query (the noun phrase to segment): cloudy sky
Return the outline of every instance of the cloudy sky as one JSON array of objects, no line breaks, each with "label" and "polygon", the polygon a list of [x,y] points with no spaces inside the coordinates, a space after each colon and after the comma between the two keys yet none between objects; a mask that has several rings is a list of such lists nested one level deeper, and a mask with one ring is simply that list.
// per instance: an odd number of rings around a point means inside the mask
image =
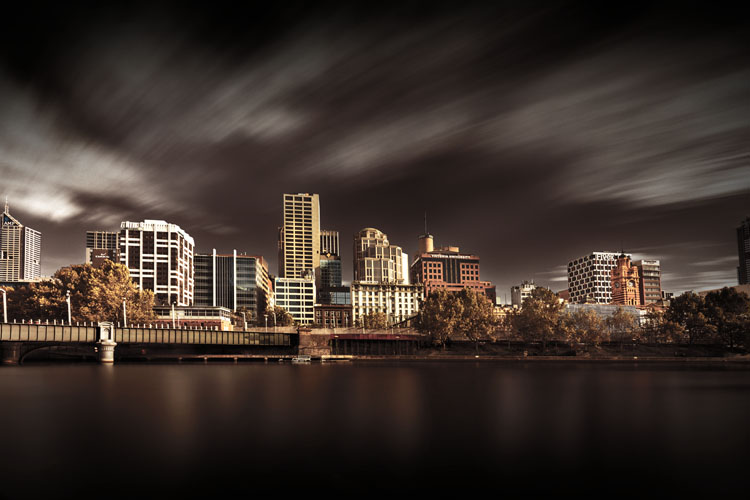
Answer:
[{"label": "cloudy sky", "polygon": [[438,245],[451,244],[482,256],[482,277],[496,282],[501,299],[511,286],[527,278],[556,290],[564,289],[566,262],[592,251],[625,251],[662,261],[664,288],[675,292],[736,284],[736,226],[750,211],[750,41],[747,11],[633,3],[602,11],[565,2],[549,3],[545,8],[436,2],[380,4],[376,11],[331,4],[277,3],[241,7],[212,1],[210,10],[132,4],[125,8],[31,4],[8,20],[0,34],[0,195],[8,195],[12,214],[43,233],[43,273],[84,260],[85,230],[113,230],[124,220],[167,219],[194,235],[198,251],[244,251],[265,256],[276,272],[276,235],[284,192],[319,192],[323,228],[341,231],[346,280],[351,277],[351,236],[362,227],[378,227],[409,253],[415,252],[425,213]]}]

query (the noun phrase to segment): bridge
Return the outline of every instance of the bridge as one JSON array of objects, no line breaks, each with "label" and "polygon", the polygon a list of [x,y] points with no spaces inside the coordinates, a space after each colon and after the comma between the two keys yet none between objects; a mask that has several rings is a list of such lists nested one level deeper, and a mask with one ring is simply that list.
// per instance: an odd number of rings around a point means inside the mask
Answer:
[{"label": "bridge", "polygon": [[165,328],[148,325],[129,327],[120,327],[108,322],[95,324],[79,325],[0,323],[0,356],[3,364],[19,364],[29,354],[40,349],[73,348],[80,353],[94,355],[103,363],[114,363],[116,350],[126,357],[156,358],[161,357],[229,357],[291,357],[297,354],[299,335],[295,329],[286,328],[275,331],[243,331],[235,332],[203,329]]}]

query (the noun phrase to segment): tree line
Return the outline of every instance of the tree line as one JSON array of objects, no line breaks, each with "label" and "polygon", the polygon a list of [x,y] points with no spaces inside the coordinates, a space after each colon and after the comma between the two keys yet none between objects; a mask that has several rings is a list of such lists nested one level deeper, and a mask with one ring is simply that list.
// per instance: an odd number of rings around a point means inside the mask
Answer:
[{"label": "tree line", "polygon": [[664,310],[652,309],[647,312],[643,321],[620,306],[610,316],[603,318],[591,309],[568,310],[561,299],[547,288],[535,288],[520,310],[514,311],[501,318],[494,314],[494,306],[486,296],[467,289],[455,294],[440,289],[426,298],[418,317],[418,328],[431,336],[433,344],[444,347],[448,341],[465,340],[474,342],[508,340],[542,343],[543,348],[551,341],[578,344],[597,345],[607,342],[617,342],[709,344],[722,344],[729,348],[750,347],[750,297],[729,287],[703,296],[687,292],[672,300],[670,306]]}]

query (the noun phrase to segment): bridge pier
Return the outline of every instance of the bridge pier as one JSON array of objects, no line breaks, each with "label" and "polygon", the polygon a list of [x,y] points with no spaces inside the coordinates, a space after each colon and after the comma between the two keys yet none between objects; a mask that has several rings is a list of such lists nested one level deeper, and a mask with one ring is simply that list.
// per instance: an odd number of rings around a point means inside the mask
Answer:
[{"label": "bridge pier", "polygon": [[21,352],[22,342],[0,342],[0,355],[3,365],[18,365],[20,361],[21,356]]},{"label": "bridge pier", "polygon": [[99,341],[97,342],[98,350],[98,359],[101,364],[110,364],[114,363],[114,355],[115,347],[117,344],[114,340],[114,324],[110,322],[101,322],[98,324],[99,334]]}]

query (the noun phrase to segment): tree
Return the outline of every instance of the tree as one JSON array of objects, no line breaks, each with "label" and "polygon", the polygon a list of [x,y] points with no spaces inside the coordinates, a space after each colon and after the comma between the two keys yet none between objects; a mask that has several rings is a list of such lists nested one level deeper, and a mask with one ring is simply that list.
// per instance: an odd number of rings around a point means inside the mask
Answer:
[{"label": "tree", "polygon": [[490,300],[486,295],[464,288],[457,295],[456,299],[460,305],[461,314],[457,323],[454,328],[461,332],[467,339],[473,341],[475,346],[475,351],[478,351],[478,342],[482,339],[491,339],[497,326],[497,322],[494,313],[494,306]]},{"label": "tree", "polygon": [[690,344],[703,340],[711,339],[714,335],[716,331],[716,326],[710,323],[703,298],[691,292],[687,292],[671,300],[670,305],[665,314],[665,319],[680,326],[685,332],[687,339]]},{"label": "tree", "polygon": [[732,288],[725,287],[720,290],[708,293],[704,299],[704,306],[705,314],[710,324],[716,328],[717,337],[731,348],[736,347],[743,339],[745,334],[750,328],[750,298],[744,293],[738,292]]},{"label": "tree", "polygon": [[295,325],[295,321],[293,317],[283,308],[279,306],[275,306],[267,310],[267,314],[270,316],[269,321],[272,321],[275,316],[275,326],[291,326]]},{"label": "tree", "polygon": [[638,321],[635,315],[626,311],[623,307],[618,307],[612,315],[606,318],[605,323],[611,341],[619,342],[621,347],[625,340],[634,339],[637,332],[638,325]]},{"label": "tree", "polygon": [[374,312],[374,311],[362,316],[358,321],[359,326],[366,329],[384,329],[388,328],[388,318],[386,313],[382,312]]},{"label": "tree", "polygon": [[430,294],[425,301],[419,313],[418,318],[419,329],[430,334],[434,344],[445,348],[446,342],[457,329],[462,317],[464,304],[459,299],[457,295],[442,289],[438,289]]},{"label": "tree", "polygon": [[546,350],[546,343],[554,338],[561,327],[563,305],[559,298],[549,289],[538,286],[524,302],[521,311],[513,317],[514,329],[518,336],[525,341],[541,341],[543,350]]},{"label": "tree", "polygon": [[99,269],[87,264],[64,267],[57,271],[51,280],[17,288],[8,297],[13,306],[12,316],[20,319],[67,320],[67,292],[70,292],[71,310],[72,321],[83,322],[117,321],[123,318],[123,299],[127,300],[127,320],[132,323],[153,321],[155,317],[153,310],[154,300],[153,291],[140,291],[130,277],[128,268],[122,264],[106,261]]},{"label": "tree", "polygon": [[563,317],[562,328],[565,333],[567,341],[571,343],[580,343],[597,345],[603,340],[604,328],[603,322],[593,310],[578,310]]}]

